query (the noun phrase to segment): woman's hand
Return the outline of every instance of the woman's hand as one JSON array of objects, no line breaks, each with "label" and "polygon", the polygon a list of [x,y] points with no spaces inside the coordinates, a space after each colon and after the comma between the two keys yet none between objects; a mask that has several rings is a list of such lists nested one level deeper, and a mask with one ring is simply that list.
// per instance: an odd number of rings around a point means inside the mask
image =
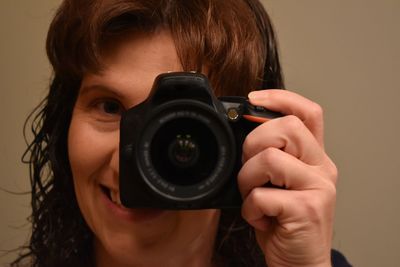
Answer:
[{"label": "woman's hand", "polygon": [[[331,266],[330,257],[336,190],[337,168],[324,151],[323,130],[323,113],[320,106],[305,98],[292,92],[281,90],[266,90],[253,92],[249,96],[250,102],[254,105],[262,106],[282,113],[287,116],[272,120],[259,126],[248,135],[243,145],[243,165],[238,175],[239,187],[243,198],[242,215],[247,222],[255,228],[257,240],[265,255],[268,266]],[[263,187],[268,182],[278,187]]]}]

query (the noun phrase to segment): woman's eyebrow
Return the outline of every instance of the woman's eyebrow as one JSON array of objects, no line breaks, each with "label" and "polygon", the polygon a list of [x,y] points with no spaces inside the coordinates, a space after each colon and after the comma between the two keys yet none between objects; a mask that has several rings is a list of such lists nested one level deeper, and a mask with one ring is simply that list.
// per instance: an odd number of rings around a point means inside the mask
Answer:
[{"label": "woman's eyebrow", "polygon": [[80,90],[79,94],[80,96],[84,96],[94,91],[98,91],[106,93],[111,94],[119,98],[123,98],[124,96],[117,89],[100,84],[93,84],[91,85],[83,86]]}]

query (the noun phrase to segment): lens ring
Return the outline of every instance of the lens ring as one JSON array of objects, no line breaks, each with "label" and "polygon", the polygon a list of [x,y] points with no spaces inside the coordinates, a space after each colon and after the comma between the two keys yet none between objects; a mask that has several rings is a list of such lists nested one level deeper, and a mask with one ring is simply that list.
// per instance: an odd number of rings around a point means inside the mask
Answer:
[{"label": "lens ring", "polygon": [[[203,200],[213,196],[227,181],[230,177],[233,170],[236,150],[233,134],[226,120],[208,105],[199,101],[191,100],[175,100],[161,105],[151,113],[154,113],[149,120],[150,121],[141,133],[136,151],[136,157],[139,164],[139,170],[146,184],[159,196],[167,200],[182,202],[191,202]],[[171,182],[172,179],[167,179],[161,175],[154,165],[151,153],[153,138],[162,127],[170,122],[180,119],[189,119],[203,125],[208,128],[216,140],[218,153],[215,165],[209,176],[193,184],[183,185]]]}]

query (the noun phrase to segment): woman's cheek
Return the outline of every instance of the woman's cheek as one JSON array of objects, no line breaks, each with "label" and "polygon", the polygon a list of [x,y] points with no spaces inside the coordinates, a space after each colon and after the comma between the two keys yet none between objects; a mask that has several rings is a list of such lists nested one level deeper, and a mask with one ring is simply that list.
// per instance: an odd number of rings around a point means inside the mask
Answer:
[{"label": "woman's cheek", "polygon": [[108,129],[104,131],[104,126],[99,126],[97,122],[92,122],[79,115],[77,115],[72,118],[68,136],[68,145],[69,159],[74,179],[79,177],[88,179],[90,177],[96,172],[103,168],[107,168],[114,153],[118,150],[119,136],[119,129],[111,131]]},{"label": "woman's cheek", "polygon": [[76,195],[80,209],[89,225],[95,224],[93,217],[99,216],[91,213],[96,213],[96,209],[99,195],[100,186],[100,182],[107,178],[113,179],[118,175],[117,171],[118,166],[111,167],[113,155],[118,154],[119,130],[111,131],[104,131],[91,120],[85,116],[78,113],[73,116],[70,127],[68,137],[68,144],[69,158]]}]

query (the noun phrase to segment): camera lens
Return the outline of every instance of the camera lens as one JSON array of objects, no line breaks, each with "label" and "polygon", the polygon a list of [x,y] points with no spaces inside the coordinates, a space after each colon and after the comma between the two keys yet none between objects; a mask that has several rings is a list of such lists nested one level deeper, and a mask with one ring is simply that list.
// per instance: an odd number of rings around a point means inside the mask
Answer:
[{"label": "camera lens", "polygon": [[217,161],[218,149],[217,140],[209,128],[200,121],[190,118],[180,118],[169,121],[162,126],[155,135],[151,144],[151,157],[155,170],[167,181],[173,184],[180,185],[192,185],[198,183],[207,178],[215,167]]},{"label": "camera lens", "polygon": [[218,193],[221,188],[225,185],[230,177],[234,167],[236,146],[234,137],[229,125],[224,117],[220,116],[215,110],[208,105],[199,101],[184,99],[186,100],[176,100],[165,103],[153,110],[149,122],[141,133],[136,152],[137,165],[142,178],[156,196],[168,201],[189,203],[202,202]]},{"label": "camera lens", "polygon": [[179,133],[169,146],[168,153],[169,151],[169,160],[176,166],[180,168],[186,168],[194,165],[199,157],[199,149],[197,143],[190,134],[182,135]]}]

